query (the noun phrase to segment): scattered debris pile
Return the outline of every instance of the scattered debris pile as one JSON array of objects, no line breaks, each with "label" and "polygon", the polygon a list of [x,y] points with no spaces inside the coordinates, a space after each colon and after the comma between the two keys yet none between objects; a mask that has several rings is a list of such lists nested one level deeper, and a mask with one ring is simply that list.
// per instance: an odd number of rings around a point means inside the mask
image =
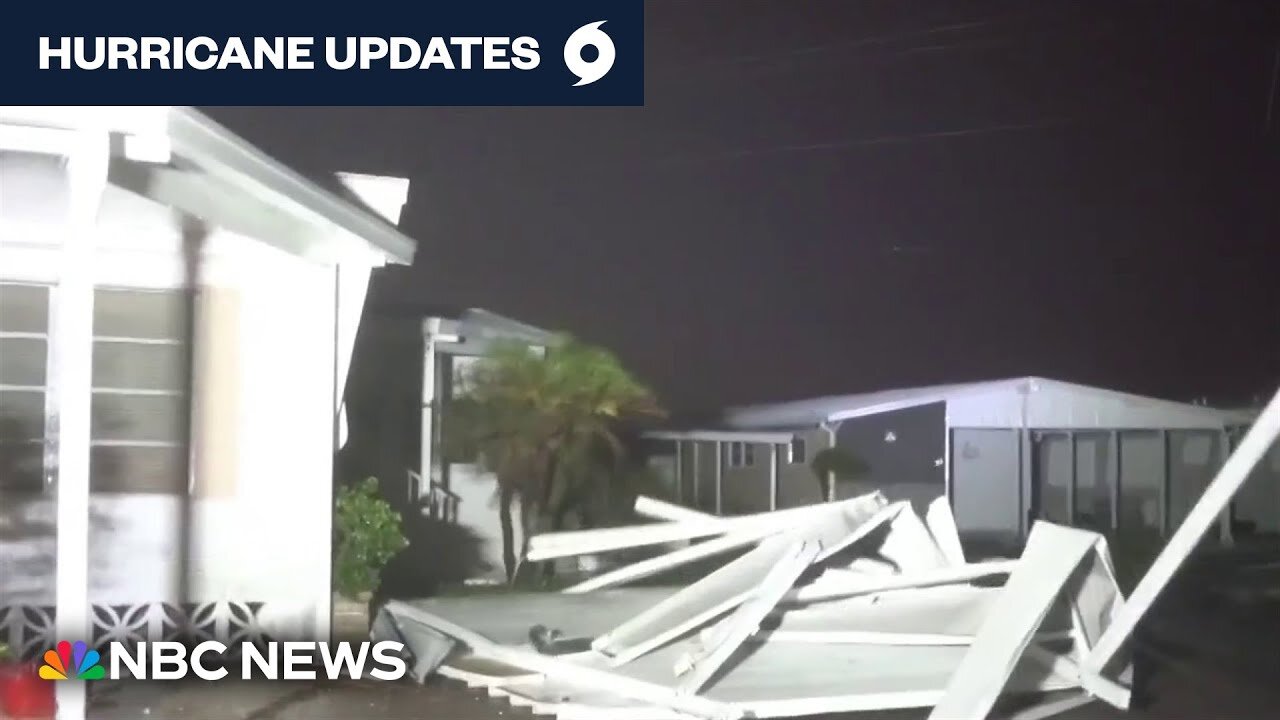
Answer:
[{"label": "scattered debris pile", "polygon": [[[535,561],[686,542],[670,552],[600,574],[560,593],[521,593],[389,603],[374,621],[375,637],[403,641],[413,655],[412,672],[419,680],[437,672],[563,720],[782,717],[868,710],[933,707],[933,718],[986,718],[1001,695],[1075,690],[1022,713],[1039,718],[1096,699],[1127,708],[1131,672],[1127,663],[1089,663],[1089,654],[1124,602],[1103,536],[1043,522],[1034,524],[1021,558],[966,561],[946,498],[933,502],[922,519],[908,502],[890,502],[875,492],[849,500],[747,516],[716,517],[641,497],[636,510],[660,522],[626,527],[544,534],[531,539],[528,559]],[[734,551],[739,555],[691,584],[678,588],[621,586]]]}]

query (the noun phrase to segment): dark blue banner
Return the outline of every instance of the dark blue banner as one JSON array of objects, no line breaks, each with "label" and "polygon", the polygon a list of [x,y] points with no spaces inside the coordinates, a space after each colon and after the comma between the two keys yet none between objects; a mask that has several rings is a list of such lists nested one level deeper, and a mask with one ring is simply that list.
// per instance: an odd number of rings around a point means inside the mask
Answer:
[{"label": "dark blue banner", "polygon": [[11,7],[0,27],[0,86],[5,104],[118,105],[261,105],[537,106],[643,105],[643,0],[568,0],[509,2],[486,0],[367,2],[295,5],[263,0],[257,3],[221,2],[206,4],[129,2],[125,3],[22,3],[21,12]]}]

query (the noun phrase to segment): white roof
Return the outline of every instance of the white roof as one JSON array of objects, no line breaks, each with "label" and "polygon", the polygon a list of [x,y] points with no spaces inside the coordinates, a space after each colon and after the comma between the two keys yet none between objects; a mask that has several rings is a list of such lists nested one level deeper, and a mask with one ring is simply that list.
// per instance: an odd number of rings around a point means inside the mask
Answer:
[{"label": "white roof", "polygon": [[1038,377],[1021,377],[999,380],[898,389],[848,395],[823,397],[791,402],[733,408],[725,413],[725,426],[736,429],[757,429],[814,426],[937,403],[946,403],[947,423],[953,427],[1029,427],[1049,429],[1216,429],[1250,422],[1246,413],[1170,401]]}]

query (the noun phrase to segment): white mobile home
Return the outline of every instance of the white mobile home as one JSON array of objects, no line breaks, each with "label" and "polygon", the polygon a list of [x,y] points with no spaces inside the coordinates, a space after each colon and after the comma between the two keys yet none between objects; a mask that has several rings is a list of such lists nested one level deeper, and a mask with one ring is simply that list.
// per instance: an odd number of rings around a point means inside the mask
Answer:
[{"label": "white mobile home", "polygon": [[[0,107],[0,445],[0,639],[26,655],[41,652],[56,639],[98,641],[197,635],[250,640],[261,637],[327,638],[330,626],[333,451],[343,442],[342,391],[372,267],[411,260],[415,244],[393,227],[407,195],[407,180],[350,175],[328,190],[279,164],[198,112],[182,107]],[[61,683],[59,717],[73,716],[80,683]]]},{"label": "white mobile home", "polygon": [[[971,537],[1005,542],[1022,539],[1036,517],[1112,532],[1167,535],[1179,524],[1251,419],[1251,413],[1173,402],[1043,378],[1026,378],[894,390],[729,409],[713,431],[685,431],[678,444],[681,485],[696,488],[720,462],[725,510],[738,513],[767,508],[774,497],[779,508],[820,499],[821,489],[812,473],[794,458],[811,457],[823,447],[838,446],[861,460],[867,470],[862,477],[827,489],[830,497],[841,498],[880,488],[892,499],[908,499],[919,505],[945,493],[951,500],[961,530]],[[1275,450],[1237,498],[1231,517],[1223,517],[1221,535],[1280,532],[1280,451]],[[753,442],[750,433],[777,433],[756,443],[749,460],[737,444]]]}]

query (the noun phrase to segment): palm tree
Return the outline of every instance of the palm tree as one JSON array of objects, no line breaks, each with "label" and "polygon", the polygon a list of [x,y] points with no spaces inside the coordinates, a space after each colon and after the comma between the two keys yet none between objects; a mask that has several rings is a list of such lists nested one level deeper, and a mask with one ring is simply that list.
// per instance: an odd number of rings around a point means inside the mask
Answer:
[{"label": "palm tree", "polygon": [[517,498],[521,501],[521,521],[526,546],[533,531],[562,529],[568,511],[585,506],[597,492],[606,492],[619,474],[626,452],[617,430],[622,422],[642,416],[663,414],[650,391],[636,380],[610,352],[566,337],[542,352],[518,343],[497,343],[482,360],[457,379],[458,397],[451,406],[444,430],[451,446],[447,453],[457,458],[472,458],[495,476],[503,538],[503,560],[509,581],[516,568],[512,506]]}]

